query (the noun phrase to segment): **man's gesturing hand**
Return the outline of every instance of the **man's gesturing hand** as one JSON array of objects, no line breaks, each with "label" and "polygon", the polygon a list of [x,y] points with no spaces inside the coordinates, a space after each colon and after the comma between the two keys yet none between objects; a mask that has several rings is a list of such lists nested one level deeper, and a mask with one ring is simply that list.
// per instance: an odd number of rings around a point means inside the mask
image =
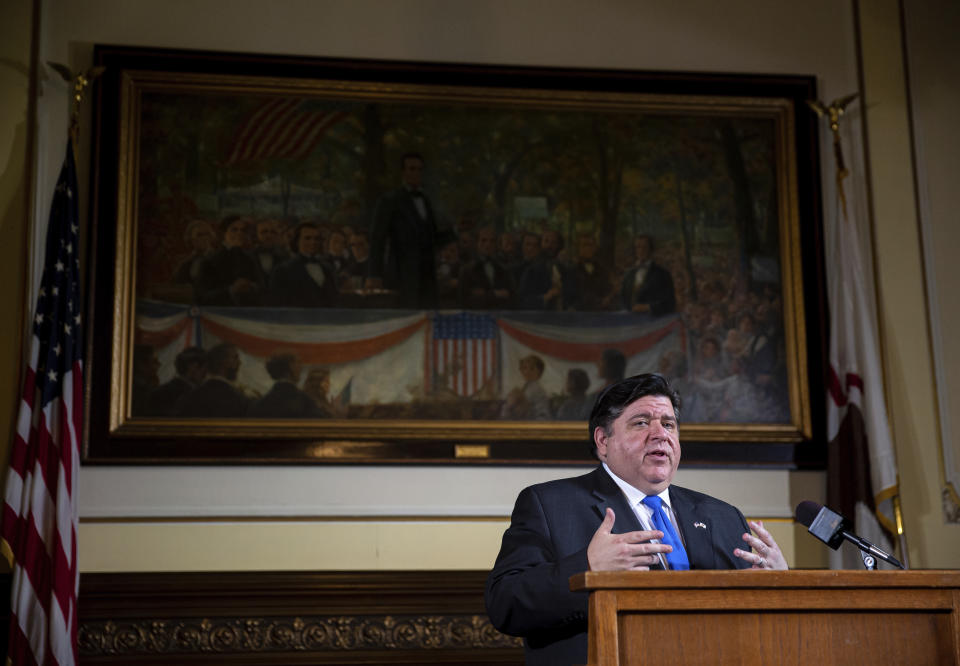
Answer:
[{"label": "man's gesturing hand", "polygon": [[787,570],[788,566],[780,548],[772,536],[763,526],[762,521],[750,521],[748,524],[757,536],[747,533],[743,534],[742,539],[752,547],[752,552],[734,548],[734,555],[752,564],[752,569],[766,569]]},{"label": "man's gesturing hand", "polygon": [[587,550],[588,561],[591,571],[635,570],[647,570],[652,566],[660,562],[658,553],[669,553],[672,549],[672,545],[650,543],[650,539],[663,539],[663,533],[656,530],[644,530],[612,535],[615,518],[614,510],[607,508],[605,518],[593,536]]}]

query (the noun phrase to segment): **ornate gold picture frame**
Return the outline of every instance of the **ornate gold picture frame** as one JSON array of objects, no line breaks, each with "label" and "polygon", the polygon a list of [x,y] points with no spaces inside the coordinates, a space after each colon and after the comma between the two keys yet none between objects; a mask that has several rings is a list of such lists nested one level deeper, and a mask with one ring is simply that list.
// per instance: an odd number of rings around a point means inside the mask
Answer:
[{"label": "ornate gold picture frame", "polygon": [[733,76],[304,59],[99,46],[95,63],[106,68],[97,88],[91,280],[86,463],[404,462],[567,463],[589,461],[586,421],[593,395],[615,376],[651,371],[663,372],[681,392],[685,459],[695,464],[816,465],[821,400],[823,303],[816,131],[803,102],[816,96],[812,77]]}]

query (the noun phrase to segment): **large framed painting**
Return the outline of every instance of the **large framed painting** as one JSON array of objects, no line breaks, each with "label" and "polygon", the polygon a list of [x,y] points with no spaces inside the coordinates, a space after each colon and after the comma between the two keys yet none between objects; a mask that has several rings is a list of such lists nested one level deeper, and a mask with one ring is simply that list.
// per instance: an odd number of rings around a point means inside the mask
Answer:
[{"label": "large framed painting", "polygon": [[307,59],[99,46],[94,138],[88,420],[84,458],[87,463],[282,462],[588,462],[587,423],[593,399],[610,381],[639,372],[662,372],[679,391],[687,463],[814,465],[823,449],[814,440],[822,395],[822,285],[816,128],[803,103],[816,97],[813,77],[709,75]]}]

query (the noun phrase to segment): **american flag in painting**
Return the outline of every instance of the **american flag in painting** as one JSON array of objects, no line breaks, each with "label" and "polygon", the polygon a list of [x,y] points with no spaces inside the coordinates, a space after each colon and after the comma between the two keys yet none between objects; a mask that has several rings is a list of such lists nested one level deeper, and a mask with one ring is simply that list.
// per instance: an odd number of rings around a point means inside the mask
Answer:
[{"label": "american flag in painting", "polygon": [[448,389],[464,397],[474,396],[486,383],[495,379],[497,364],[497,328],[494,318],[488,315],[463,312],[450,315],[436,314],[433,320],[432,349],[429,359],[433,369],[427,376],[432,376],[435,388]]},{"label": "american flag in painting", "polygon": [[302,159],[311,153],[326,131],[346,116],[344,112],[321,108],[313,102],[296,98],[276,98],[266,102],[251,114],[237,131],[229,155],[223,165],[230,166],[245,162],[273,158]]},{"label": "american flag in painting", "polygon": [[18,665],[59,666],[77,663],[77,488],[83,412],[82,350],[83,344],[79,282],[78,245],[77,186],[72,146],[68,146],[66,158],[57,184],[48,225],[43,275],[35,310],[31,348],[5,490],[0,545],[12,568],[11,608],[8,664]]}]

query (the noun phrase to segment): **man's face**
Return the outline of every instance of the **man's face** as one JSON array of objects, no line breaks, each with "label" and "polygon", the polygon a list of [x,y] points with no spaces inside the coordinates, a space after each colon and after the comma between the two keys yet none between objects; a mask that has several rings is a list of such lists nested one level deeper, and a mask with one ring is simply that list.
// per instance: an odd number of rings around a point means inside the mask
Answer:
[{"label": "man's face", "polygon": [[224,377],[230,381],[234,381],[237,379],[238,373],[241,363],[238,352],[234,349],[229,354],[224,366]]},{"label": "man's face", "polygon": [[304,391],[314,397],[326,397],[330,387],[330,380],[329,373],[323,371],[313,370],[309,372],[304,385]]},{"label": "man's face", "polygon": [[583,237],[579,240],[578,247],[578,254],[579,258],[585,261],[593,259],[596,251],[596,243],[594,239],[590,237]]},{"label": "man's face", "polygon": [[652,253],[649,239],[645,237],[635,239],[635,257],[641,262],[649,259]]},{"label": "man's face", "polygon": [[560,247],[560,237],[558,233],[553,231],[548,231],[543,234],[541,243],[544,253],[549,257],[554,257],[558,254]]},{"label": "man's face", "polygon": [[402,180],[405,185],[412,188],[420,188],[422,184],[423,166],[423,162],[417,158],[408,157],[404,160],[402,170]]},{"label": "man's face", "polygon": [[519,369],[522,377],[527,381],[534,381],[540,378],[540,372],[539,368],[535,362],[529,359],[522,359],[519,364]]},{"label": "man's face", "polygon": [[192,246],[195,250],[206,251],[213,250],[216,246],[216,234],[213,228],[208,224],[198,224],[192,229],[190,237]]},{"label": "man's face", "polygon": [[369,248],[367,238],[361,235],[353,235],[350,241],[350,247],[354,258],[358,261],[362,261],[366,259],[369,252]]},{"label": "man's face", "polygon": [[522,249],[523,258],[528,261],[535,259],[539,255],[540,249],[540,241],[538,237],[534,235],[528,235],[523,237]]},{"label": "man's face", "polygon": [[309,257],[317,254],[320,248],[320,233],[319,229],[311,228],[310,227],[301,229],[298,242],[298,252],[302,255]]},{"label": "man's face", "polygon": [[229,225],[224,233],[224,245],[229,248],[242,247],[246,242],[246,232],[247,222],[241,219],[236,221]]},{"label": "man's face", "polygon": [[328,241],[328,254],[332,256],[342,256],[345,248],[345,238],[342,233],[334,232],[330,234]]},{"label": "man's face", "polygon": [[668,487],[677,469],[681,455],[678,426],[670,399],[664,396],[644,396],[627,406],[621,415],[612,423],[609,436],[600,428],[595,429],[594,438],[600,460],[606,462],[613,473],[646,494],[658,494]]},{"label": "man's face", "polygon": [[478,234],[477,241],[477,251],[480,256],[485,258],[493,255],[496,245],[496,237],[494,231],[482,231]]},{"label": "man's face", "polygon": [[256,232],[258,244],[262,247],[273,247],[278,243],[279,237],[278,229],[273,221],[260,221],[256,227]]}]

